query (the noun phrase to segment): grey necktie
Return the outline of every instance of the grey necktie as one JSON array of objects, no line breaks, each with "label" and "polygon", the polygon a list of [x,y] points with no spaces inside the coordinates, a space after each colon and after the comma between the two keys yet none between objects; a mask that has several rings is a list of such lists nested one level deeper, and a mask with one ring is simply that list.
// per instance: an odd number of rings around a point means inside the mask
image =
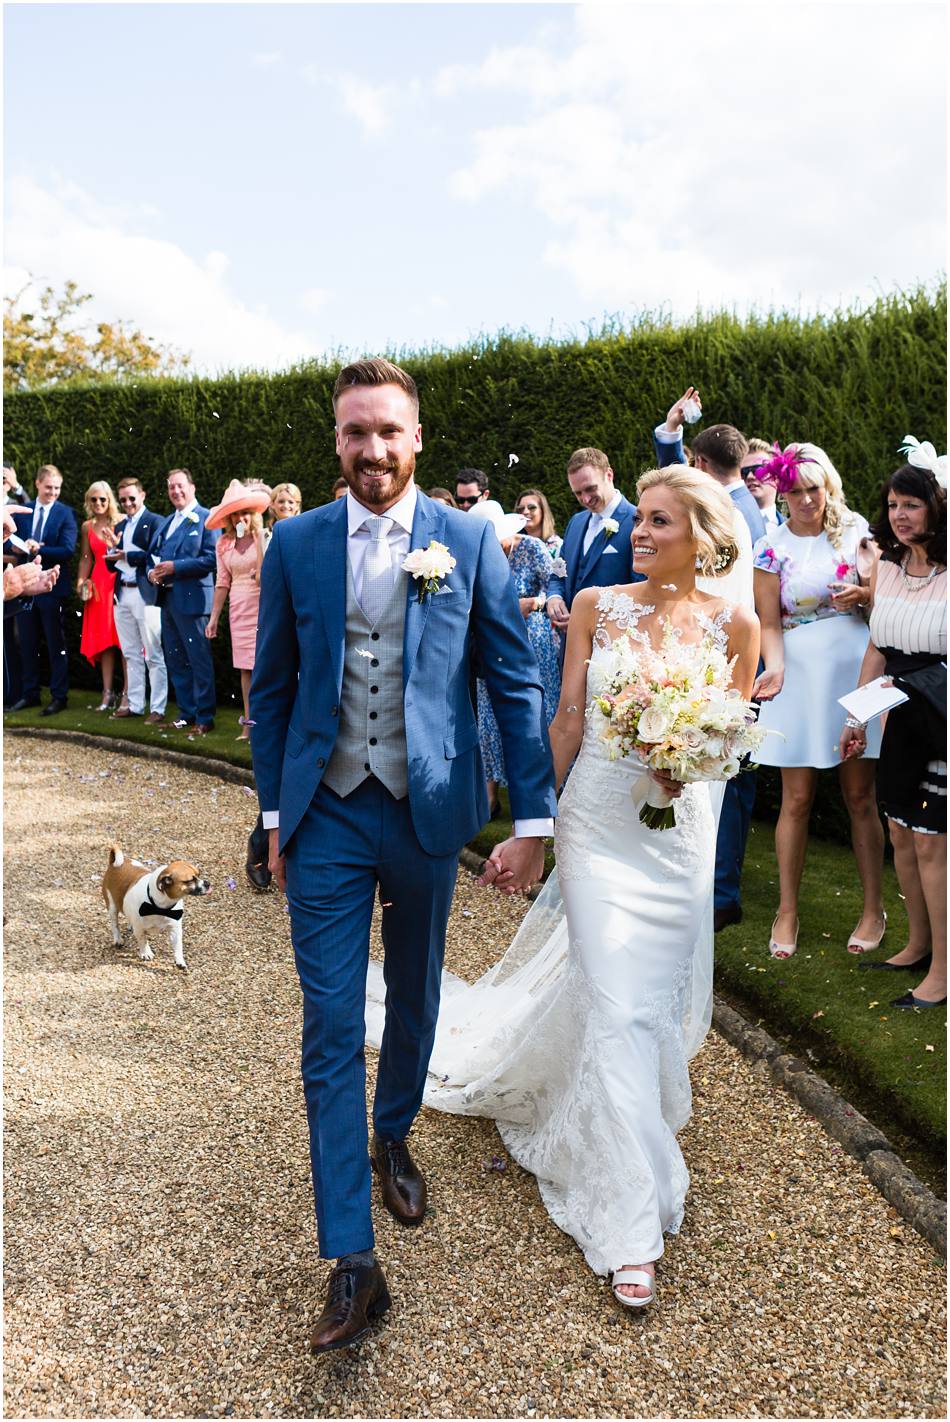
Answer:
[{"label": "grey necktie", "polygon": [[369,528],[370,540],[363,563],[361,607],[371,626],[377,623],[391,595],[394,578],[388,535],[395,520],[386,516],[372,516],[364,521],[364,527]]}]

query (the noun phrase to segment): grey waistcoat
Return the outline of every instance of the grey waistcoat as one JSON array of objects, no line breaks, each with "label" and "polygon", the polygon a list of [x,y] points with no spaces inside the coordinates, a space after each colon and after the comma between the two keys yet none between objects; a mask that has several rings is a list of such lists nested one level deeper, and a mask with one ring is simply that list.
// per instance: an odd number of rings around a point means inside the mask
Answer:
[{"label": "grey waistcoat", "polygon": [[347,559],[345,647],[338,736],[322,780],[340,796],[347,796],[372,774],[399,800],[408,793],[403,687],[403,652],[408,576],[401,570],[397,571],[391,596],[377,624],[372,629],[356,599],[350,567]]}]

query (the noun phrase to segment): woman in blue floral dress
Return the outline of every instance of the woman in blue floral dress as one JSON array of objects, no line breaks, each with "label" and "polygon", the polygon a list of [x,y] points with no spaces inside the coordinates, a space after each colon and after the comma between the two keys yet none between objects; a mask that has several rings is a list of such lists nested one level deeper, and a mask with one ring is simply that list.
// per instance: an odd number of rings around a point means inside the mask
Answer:
[{"label": "woman in blue floral dress", "polygon": [[[545,611],[547,583],[553,571],[553,562],[549,549],[537,538],[511,532],[505,524],[516,516],[504,514],[495,501],[484,501],[473,509],[469,515],[487,517],[495,527],[507,556],[528,634],[538,662],[543,690],[546,722],[549,726],[556,711],[560,694],[560,663],[557,637]],[[492,815],[497,809],[497,786],[508,784],[500,734],[485,682],[477,679],[477,704],[479,736]],[[492,503],[500,518],[493,517]]]}]

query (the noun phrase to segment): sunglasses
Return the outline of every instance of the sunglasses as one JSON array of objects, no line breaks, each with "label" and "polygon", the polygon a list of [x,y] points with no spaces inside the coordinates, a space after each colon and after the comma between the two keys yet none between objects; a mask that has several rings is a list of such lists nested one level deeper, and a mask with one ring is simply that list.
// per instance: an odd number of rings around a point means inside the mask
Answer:
[{"label": "sunglasses", "polygon": [[744,479],[751,475],[755,475],[757,472],[767,461],[762,461],[762,463],[744,466],[740,467],[740,473],[743,478]]},{"label": "sunglasses", "polygon": [[540,511],[540,507],[538,504],[530,503],[523,503],[518,507],[516,511],[521,514]]},{"label": "sunglasses", "polygon": [[90,502],[95,503],[108,503],[108,499],[107,496],[90,496]]},{"label": "sunglasses", "polygon": [[457,503],[461,506],[473,505],[479,501],[481,495],[471,496],[465,496],[457,495]]}]

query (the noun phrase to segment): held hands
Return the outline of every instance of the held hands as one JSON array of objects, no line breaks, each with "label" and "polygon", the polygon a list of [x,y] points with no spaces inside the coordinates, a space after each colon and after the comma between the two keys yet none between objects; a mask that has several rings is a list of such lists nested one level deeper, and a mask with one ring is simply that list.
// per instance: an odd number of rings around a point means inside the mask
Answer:
[{"label": "held hands", "polygon": [[772,700],[781,692],[784,682],[784,667],[771,671],[767,669],[755,680],[751,695],[753,700],[764,702]]},{"label": "held hands", "polygon": [[268,867],[280,891],[286,894],[286,875],[285,856],[278,851],[279,838],[279,829],[271,827],[268,831],[268,844],[269,848],[268,861]]},{"label": "held hands", "polygon": [[866,726],[850,726],[846,724],[842,732],[839,746],[840,756],[842,761],[863,756],[867,748],[867,741]]},{"label": "held hands", "polygon": [[649,774],[651,779],[672,799],[680,797],[683,790],[683,783],[675,778],[669,772],[658,770],[650,770]]},{"label": "held hands", "polygon": [[542,877],[544,865],[543,841],[539,838],[531,837],[516,838],[512,837],[496,846],[484,866],[483,872],[478,881],[479,885],[495,887],[505,894],[525,893]]},{"label": "held hands", "polygon": [[701,400],[698,390],[690,386],[684,393],[673,405],[668,412],[665,424],[666,429],[671,432],[681,429],[685,421],[685,414],[684,407],[686,402],[692,398],[701,407]]},{"label": "held hands", "polygon": [[560,596],[549,596],[546,603],[545,609],[553,626],[559,630],[565,630],[568,625],[570,614],[565,602]]}]

